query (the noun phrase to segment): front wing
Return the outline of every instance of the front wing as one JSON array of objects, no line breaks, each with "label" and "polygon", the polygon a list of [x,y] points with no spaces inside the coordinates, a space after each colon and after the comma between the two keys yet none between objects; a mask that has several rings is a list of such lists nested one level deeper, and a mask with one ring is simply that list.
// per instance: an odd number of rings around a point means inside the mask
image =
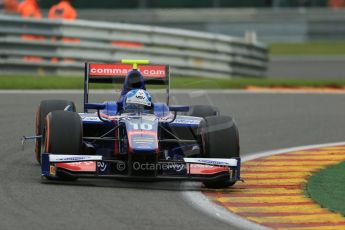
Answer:
[{"label": "front wing", "polygon": [[119,160],[112,159],[108,159],[98,155],[56,155],[45,153],[42,154],[41,169],[41,176],[51,178],[57,178],[65,176],[80,178],[92,178],[139,179],[162,180],[177,180],[198,181],[202,182],[224,180],[230,180],[234,182],[240,180],[240,170],[241,158],[222,159],[200,158],[185,158],[182,160],[166,160],[153,163],[134,162],[131,163]]}]

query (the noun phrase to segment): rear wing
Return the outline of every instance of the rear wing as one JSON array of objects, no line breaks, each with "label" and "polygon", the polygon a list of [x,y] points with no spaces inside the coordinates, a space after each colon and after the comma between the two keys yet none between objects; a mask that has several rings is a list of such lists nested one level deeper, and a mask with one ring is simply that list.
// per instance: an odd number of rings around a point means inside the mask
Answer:
[{"label": "rear wing", "polygon": [[126,77],[129,72],[134,69],[138,69],[143,76],[145,84],[158,85],[162,85],[166,86],[166,90],[167,96],[166,102],[169,106],[170,90],[170,69],[169,65],[147,64],[150,62],[146,60],[123,60],[122,63],[103,64],[99,63],[85,63],[84,95],[84,108],[84,112],[88,112],[85,106],[88,102],[89,96],[89,83],[124,83]]}]

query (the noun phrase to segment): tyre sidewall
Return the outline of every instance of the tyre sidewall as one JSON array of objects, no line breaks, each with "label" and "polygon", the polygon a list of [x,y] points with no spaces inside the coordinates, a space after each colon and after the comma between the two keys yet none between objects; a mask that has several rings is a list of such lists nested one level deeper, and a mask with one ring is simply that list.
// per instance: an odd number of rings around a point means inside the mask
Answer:
[{"label": "tyre sidewall", "polygon": [[[36,136],[39,136],[44,134],[44,130],[46,122],[46,117],[49,112],[60,110],[64,110],[69,104],[71,107],[71,109],[74,113],[76,110],[75,105],[72,101],[64,100],[44,100],[43,102],[42,100],[36,112]],[[41,159],[42,147],[42,143],[41,139],[36,139],[35,148],[35,154],[37,162],[40,163]]]}]

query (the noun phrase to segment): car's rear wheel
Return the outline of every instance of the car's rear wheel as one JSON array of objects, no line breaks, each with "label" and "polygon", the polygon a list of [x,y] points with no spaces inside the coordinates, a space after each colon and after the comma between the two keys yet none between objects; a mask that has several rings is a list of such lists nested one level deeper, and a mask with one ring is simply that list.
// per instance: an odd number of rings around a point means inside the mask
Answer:
[{"label": "car's rear wheel", "polygon": [[[78,113],[74,112],[62,111],[54,111],[49,113],[46,117],[46,127],[44,131],[45,136],[44,141],[44,146],[45,152],[52,154],[75,155],[82,154],[83,144],[82,138],[83,132],[83,128],[81,119]],[[59,179],[70,180],[76,179],[72,177],[65,174],[60,174],[62,175],[57,175]]]},{"label": "car's rear wheel", "polygon": [[187,115],[192,116],[199,117],[203,117],[203,118],[211,116],[217,116],[219,115],[219,111],[217,107],[212,106],[208,105],[192,105],[194,106],[190,106],[190,110]]},{"label": "car's rear wheel", "polygon": [[[36,135],[38,136],[43,134],[43,130],[45,126],[46,116],[48,113],[54,111],[59,110],[63,110],[68,106],[70,106],[70,110],[74,112],[76,111],[74,103],[70,101],[64,100],[42,100],[37,110],[36,115]],[[35,152],[36,159],[39,164],[41,160],[41,150],[42,140],[40,139],[36,139]]]},{"label": "car's rear wheel", "polygon": [[[230,158],[239,157],[240,155],[239,135],[237,126],[232,118],[228,116],[212,116],[204,118],[200,125],[200,132],[202,151],[203,156],[209,158]],[[232,181],[228,179],[224,180],[208,182],[205,182],[204,185],[209,188],[221,188],[231,186],[236,183]]]}]

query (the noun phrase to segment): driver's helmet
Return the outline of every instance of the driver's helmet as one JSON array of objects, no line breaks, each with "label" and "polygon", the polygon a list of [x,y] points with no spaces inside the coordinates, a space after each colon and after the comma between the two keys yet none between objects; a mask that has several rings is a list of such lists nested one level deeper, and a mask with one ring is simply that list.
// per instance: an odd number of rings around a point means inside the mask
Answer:
[{"label": "driver's helmet", "polygon": [[142,89],[134,89],[129,91],[126,95],[123,108],[124,108],[124,112],[129,112],[133,113],[134,112],[150,112],[152,109],[152,100],[150,94],[146,91]]}]

